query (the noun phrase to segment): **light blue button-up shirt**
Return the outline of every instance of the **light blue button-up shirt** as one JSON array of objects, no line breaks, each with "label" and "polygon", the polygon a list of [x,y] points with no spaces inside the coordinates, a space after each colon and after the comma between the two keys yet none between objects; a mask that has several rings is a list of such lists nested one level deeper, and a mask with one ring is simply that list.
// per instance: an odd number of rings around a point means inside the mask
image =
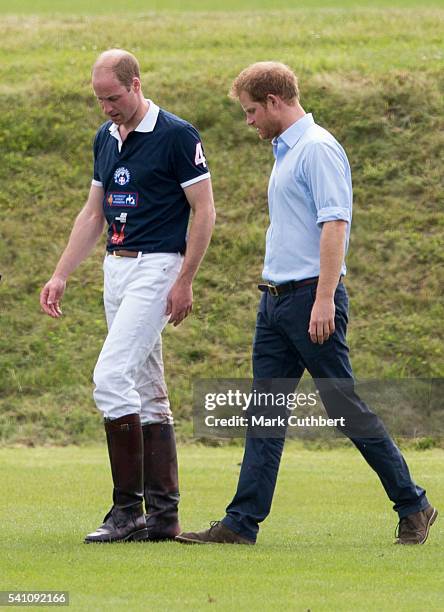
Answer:
[{"label": "light blue button-up shirt", "polygon": [[[325,221],[342,220],[348,221],[344,259],[347,252],[352,214],[352,188],[350,167],[345,151],[329,132],[315,123],[311,114],[306,114],[272,141],[275,162],[269,181],[268,194],[270,223],[266,236],[266,249],[263,276],[265,280],[278,284],[318,276],[320,271],[320,240],[322,225]],[[346,268],[344,261],[340,272],[345,276]]]}]

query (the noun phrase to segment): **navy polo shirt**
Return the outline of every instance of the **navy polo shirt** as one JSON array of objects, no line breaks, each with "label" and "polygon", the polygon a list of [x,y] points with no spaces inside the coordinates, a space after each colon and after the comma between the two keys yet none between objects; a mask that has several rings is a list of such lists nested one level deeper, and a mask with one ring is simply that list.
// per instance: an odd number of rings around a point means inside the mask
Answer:
[{"label": "navy polo shirt", "polygon": [[148,252],[185,252],[186,235],[190,212],[190,207],[183,188],[210,177],[199,134],[191,124],[164,110],[149,100],[149,110],[137,128],[129,134],[122,144],[117,125],[110,121],[103,124],[96,133],[94,144],[94,177],[92,183],[104,189],[103,210],[109,226],[107,248],[109,252],[120,249]]}]

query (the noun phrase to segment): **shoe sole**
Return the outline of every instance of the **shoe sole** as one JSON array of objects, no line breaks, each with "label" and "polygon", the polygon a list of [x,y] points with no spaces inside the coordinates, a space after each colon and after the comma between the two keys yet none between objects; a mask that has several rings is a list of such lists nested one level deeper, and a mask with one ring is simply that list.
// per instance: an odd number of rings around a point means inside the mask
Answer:
[{"label": "shoe sole", "polygon": [[209,544],[215,544],[215,542],[211,542],[191,539],[180,536],[176,536],[174,541],[185,544],[202,544],[200,545]]},{"label": "shoe sole", "polygon": [[154,542],[152,543],[160,542],[175,541],[176,537],[177,536],[166,536],[152,537],[150,534],[147,539],[144,541]]},{"label": "shoe sole", "polygon": [[235,545],[254,545],[256,542],[228,542],[226,541],[222,542],[208,541],[198,540],[182,537],[184,536],[176,536],[175,540],[180,543],[191,545],[193,544],[204,545],[228,544]]},{"label": "shoe sole", "polygon": [[149,534],[148,529],[143,529],[136,532],[130,534],[124,538],[120,539],[116,539],[90,540],[85,539],[84,542],[86,544],[107,544],[127,542],[135,542],[144,541],[149,539]]},{"label": "shoe sole", "polygon": [[433,513],[430,518],[427,525],[426,533],[424,538],[420,543],[420,544],[424,544],[428,537],[429,531],[431,526],[432,526],[436,519],[438,515],[438,512],[436,508],[433,508]]}]

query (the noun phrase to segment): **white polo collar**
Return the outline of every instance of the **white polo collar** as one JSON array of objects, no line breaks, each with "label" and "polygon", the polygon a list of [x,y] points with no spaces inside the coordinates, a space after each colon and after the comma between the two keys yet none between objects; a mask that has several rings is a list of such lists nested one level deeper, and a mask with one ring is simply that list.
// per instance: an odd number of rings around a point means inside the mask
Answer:
[{"label": "white polo collar", "polygon": [[[158,106],[153,102],[149,99],[145,99],[149,104],[149,108],[147,112],[143,118],[134,131],[145,133],[148,133],[153,131],[157,122],[158,115],[160,110]],[[119,126],[113,122],[109,128],[110,133],[119,143],[119,150],[121,149],[122,143],[119,131]]]}]

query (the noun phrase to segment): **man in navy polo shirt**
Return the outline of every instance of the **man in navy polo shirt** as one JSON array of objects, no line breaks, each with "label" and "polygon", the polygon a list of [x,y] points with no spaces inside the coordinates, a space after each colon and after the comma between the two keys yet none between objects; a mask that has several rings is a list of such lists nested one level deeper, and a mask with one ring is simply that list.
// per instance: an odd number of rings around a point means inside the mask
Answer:
[{"label": "man in navy polo shirt", "polygon": [[[423,544],[438,513],[426,499],[425,490],[412,481],[404,458],[377,417],[356,394],[346,339],[348,316],[348,296],[341,279],[346,273],[344,258],[347,251],[352,213],[352,189],[350,167],[344,150],[331,134],[315,123],[311,114],[306,114],[300,104],[296,77],[286,65],[273,62],[260,62],[244,70],[235,80],[231,92],[232,97],[239,100],[249,125],[255,128],[262,139],[272,140],[275,161],[268,188],[270,223],[267,233],[263,277],[266,283],[258,287],[264,292],[259,307],[253,349],[253,375],[255,385],[268,385],[278,391],[292,391],[306,369],[315,380],[325,407],[331,417],[344,419],[346,425],[342,430],[352,441],[378,475],[399,516],[398,544]],[[177,539],[184,543],[220,543],[255,544],[259,526],[270,511],[285,435],[284,427],[273,437],[252,428],[248,431],[237,491],[222,521],[215,521],[208,531],[182,533]],[[260,407],[254,405],[251,414]]]},{"label": "man in navy polo shirt", "polygon": [[[123,50],[112,49],[100,55],[93,67],[92,86],[103,111],[110,119],[99,128],[94,141],[94,174],[88,200],[76,220],[68,244],[57,265],[54,274],[41,292],[40,303],[45,313],[56,318],[61,316],[60,304],[68,277],[92,250],[107,223],[108,235],[104,268],[104,300],[108,333],[94,371],[94,400],[103,414],[113,481],[113,505],[102,526],[86,537],[85,542],[106,542],[171,539],[179,533],[178,510],[179,495],[176,448],[173,423],[163,371],[161,332],[168,321],[176,327],[192,310],[192,282],[209,244],[215,217],[210,176],[199,134],[189,123],[162,109],[142,95],[139,66],[135,56]],[[190,209],[193,215],[187,238]],[[147,515],[143,510],[144,497]]]}]

